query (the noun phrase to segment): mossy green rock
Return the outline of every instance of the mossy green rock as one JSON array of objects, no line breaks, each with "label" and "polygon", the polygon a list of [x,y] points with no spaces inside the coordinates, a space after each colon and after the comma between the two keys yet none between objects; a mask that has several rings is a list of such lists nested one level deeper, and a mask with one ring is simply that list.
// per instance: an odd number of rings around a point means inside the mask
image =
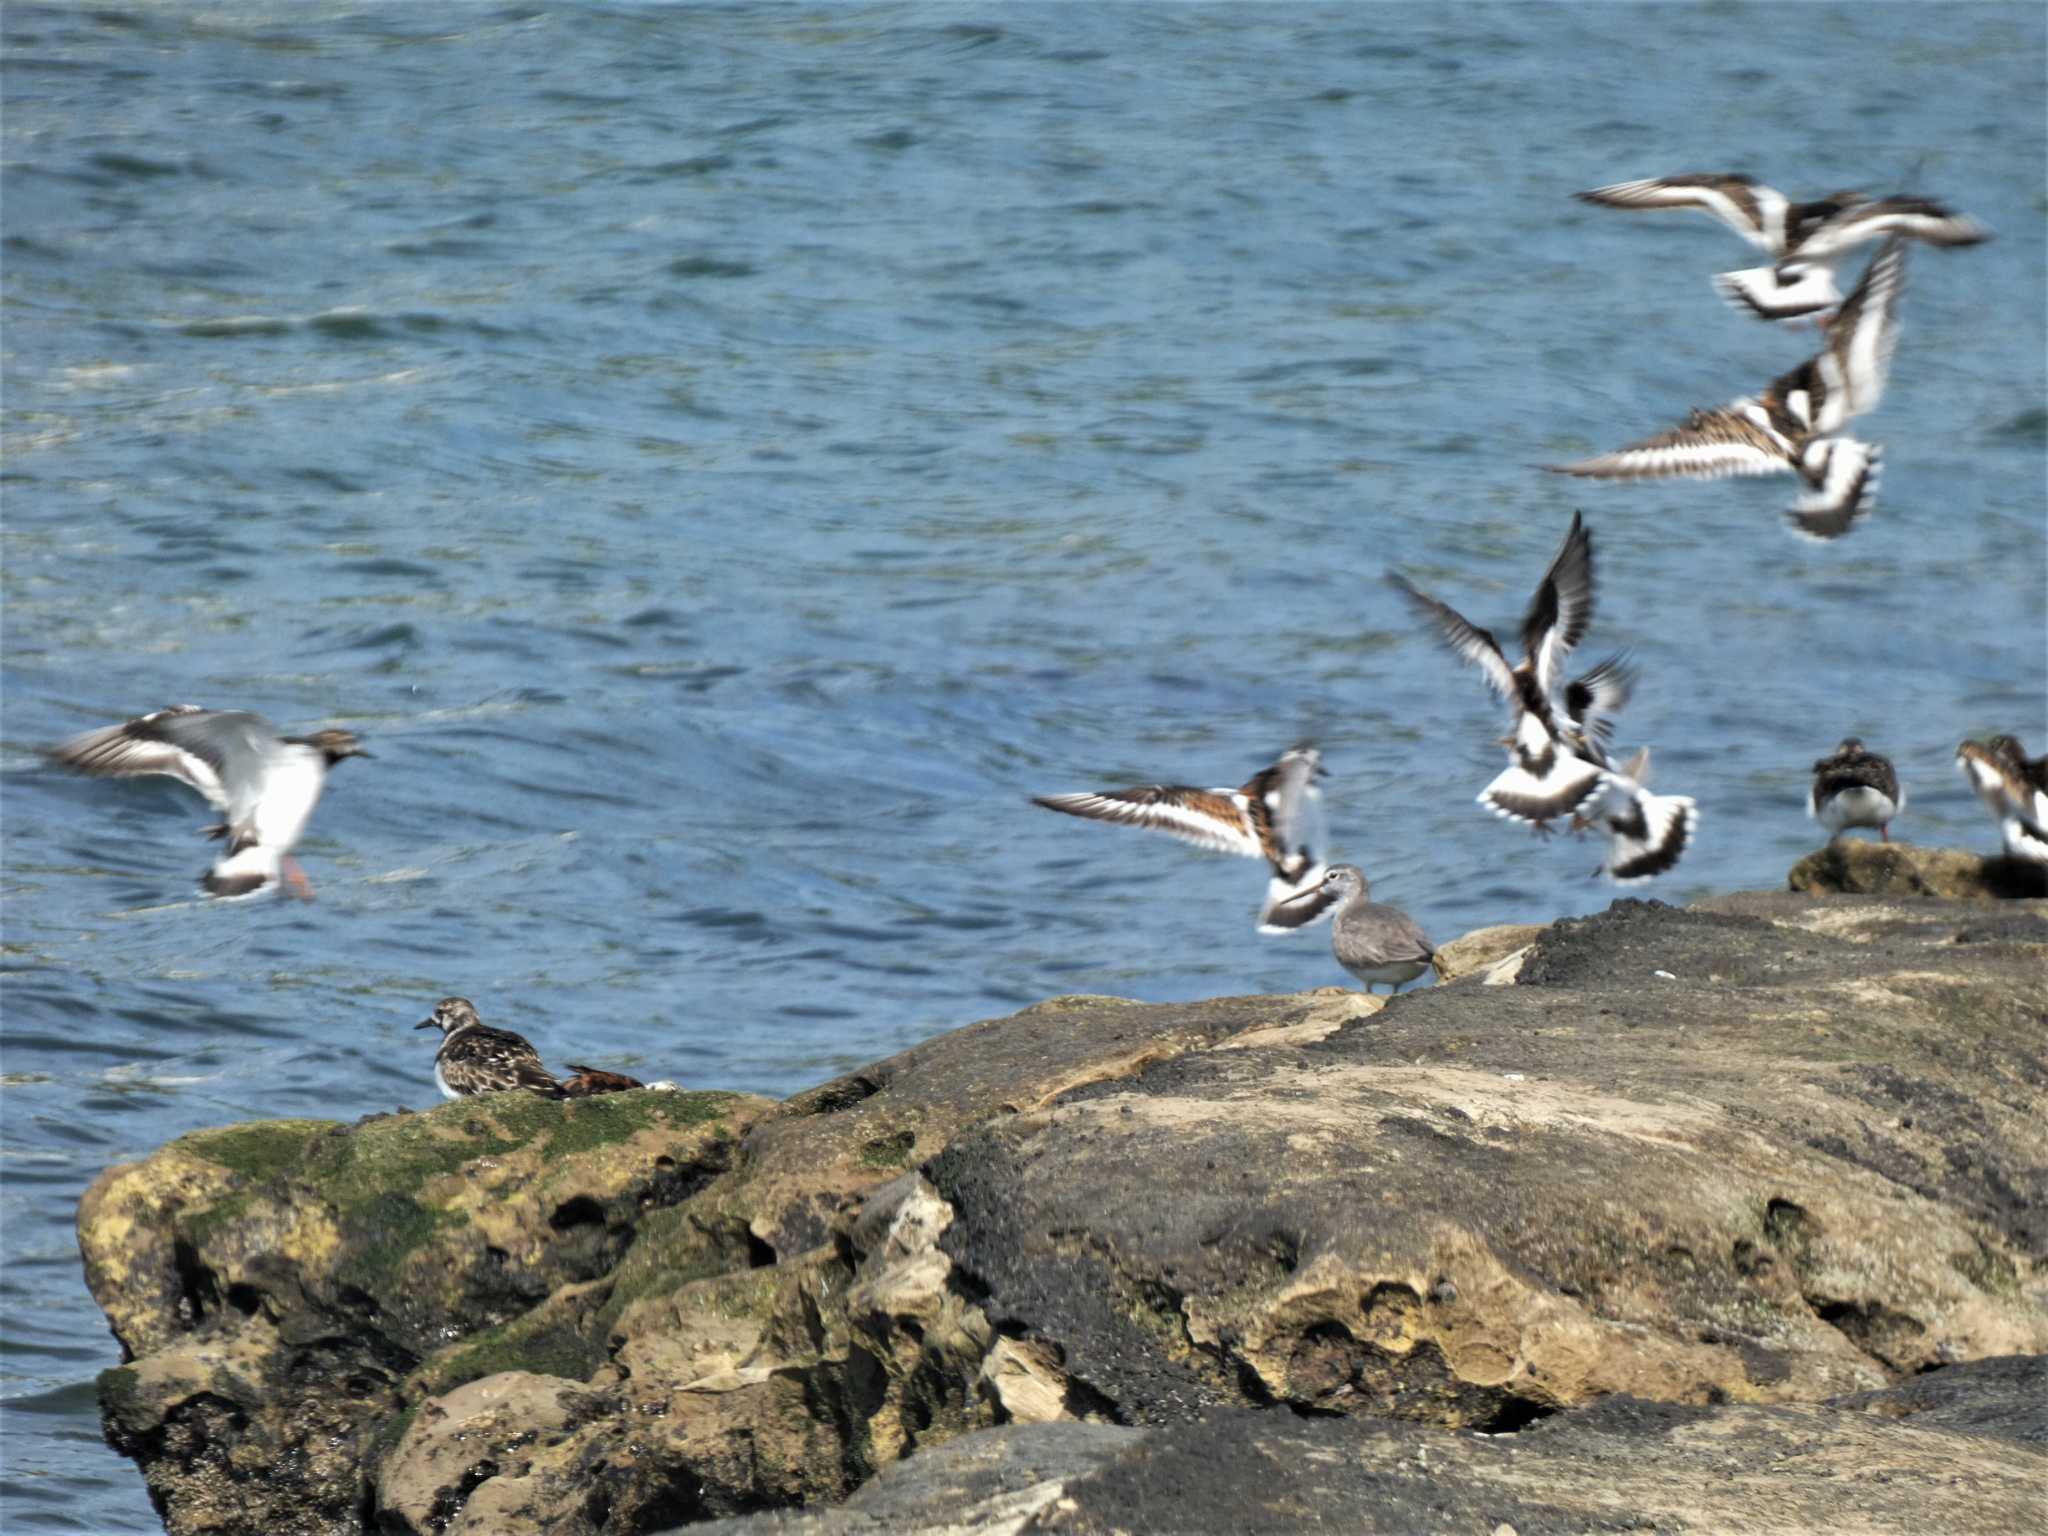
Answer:
[{"label": "mossy green rock", "polygon": [[80,1203],[79,1233],[87,1280],[134,1365],[106,1373],[101,1398],[110,1440],[149,1466],[153,1492],[174,1528],[321,1532],[334,1508],[361,1504],[368,1460],[361,1452],[416,1394],[407,1382],[417,1372],[441,1390],[500,1369],[514,1341],[519,1360],[587,1374],[604,1356],[567,1309],[540,1304],[611,1272],[646,1211],[674,1205],[731,1163],[740,1134],[772,1104],[742,1095],[645,1090],[561,1103],[504,1093],[358,1122],[274,1121],[192,1133],[140,1163],[108,1169]]}]

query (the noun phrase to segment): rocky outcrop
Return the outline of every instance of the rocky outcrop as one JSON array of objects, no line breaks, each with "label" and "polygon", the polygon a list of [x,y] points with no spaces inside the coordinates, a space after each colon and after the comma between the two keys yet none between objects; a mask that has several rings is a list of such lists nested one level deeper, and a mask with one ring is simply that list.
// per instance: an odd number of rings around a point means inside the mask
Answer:
[{"label": "rocky outcrop", "polygon": [[[1651,1455],[1683,1468],[1827,1435],[1838,1479],[1935,1453],[1844,1400],[1956,1363],[2048,1349],[2048,907],[1759,894],[1683,911],[1645,902],[1481,945],[1470,979],[1380,1002],[1342,991],[1158,1006],[1071,997],[951,1033],[786,1102],[644,1091],[561,1104],[503,1095],[345,1126],[293,1121],[201,1133],[101,1178],[80,1208],[88,1280],[133,1360],[102,1381],[108,1438],[139,1461],[174,1532],[633,1533],[764,1509],[847,1505],[918,1530],[900,1501],[952,1478],[995,1512],[971,1530],[1139,1528],[1116,1503],[1229,1476],[1269,1502],[1227,1524],[1274,1529],[1383,1458],[1456,1470],[1479,1508],[1538,1510],[1591,1466],[1657,1519]],[[1081,1479],[1109,1502],[1052,1505],[1033,1499]]]},{"label": "rocky outcrop", "polygon": [[2048,1361],[2009,1358],[1949,1368],[1904,1385],[1814,1405],[1680,1407],[1621,1397],[1507,1437],[1466,1434],[1379,1419],[1319,1419],[1230,1409],[1178,1430],[1059,1424],[1006,1427],[970,1434],[887,1470],[837,1509],[749,1517],[695,1528],[712,1536],[1006,1536],[1010,1533],[1341,1531],[1398,1536],[1443,1530],[1527,1536],[1558,1531],[2013,1532],[2037,1525],[2048,1467]]},{"label": "rocky outcrop", "polygon": [[1975,901],[2048,897],[2048,866],[2000,854],[1987,856],[1956,849],[1924,848],[1902,843],[1881,843],[1844,837],[1800,859],[1787,877],[1790,890],[1810,894],[1834,893],[1891,896],[1922,896]]}]

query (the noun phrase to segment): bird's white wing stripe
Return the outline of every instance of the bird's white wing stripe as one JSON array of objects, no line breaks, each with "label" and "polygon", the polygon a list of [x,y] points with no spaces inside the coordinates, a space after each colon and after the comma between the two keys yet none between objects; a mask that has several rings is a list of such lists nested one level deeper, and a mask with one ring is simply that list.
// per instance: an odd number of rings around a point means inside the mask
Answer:
[{"label": "bird's white wing stripe", "polygon": [[1756,476],[1791,472],[1795,466],[1789,459],[1750,443],[1705,441],[1626,449],[1560,466],[1563,472],[1582,477],[1616,479],[1679,478],[1715,479],[1731,476]]},{"label": "bird's white wing stripe", "polygon": [[[1161,800],[1143,804],[1097,793],[1078,793],[1039,797],[1039,802],[1049,808],[1092,819],[1157,830],[1200,847],[1241,856],[1263,858],[1265,853],[1247,821],[1229,824],[1205,812],[1171,801]],[[1234,802],[1240,798],[1231,790],[1216,790],[1208,792]]]},{"label": "bird's white wing stripe", "polygon": [[174,777],[200,793],[215,809],[228,810],[227,797],[219,775],[207,760],[173,743],[161,740],[139,739],[129,734],[128,723],[86,732],[53,749],[56,761],[86,774],[124,777],[158,775]]}]

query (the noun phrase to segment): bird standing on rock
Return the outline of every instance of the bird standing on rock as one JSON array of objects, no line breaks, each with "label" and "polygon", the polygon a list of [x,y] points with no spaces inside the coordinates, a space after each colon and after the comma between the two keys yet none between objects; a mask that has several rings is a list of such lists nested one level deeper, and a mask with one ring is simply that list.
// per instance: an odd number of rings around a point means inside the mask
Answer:
[{"label": "bird standing on rock", "polygon": [[1364,983],[1369,994],[1377,984],[1388,984],[1392,994],[1433,966],[1436,952],[1415,922],[1398,907],[1371,902],[1369,882],[1357,866],[1334,863],[1324,872],[1323,889],[1330,899],[1321,907],[1321,914],[1332,918],[1332,951],[1339,963]]},{"label": "bird standing on rock", "polygon": [[1904,808],[1905,797],[1890,759],[1867,750],[1860,738],[1850,737],[1842,739],[1833,755],[1816,762],[1808,807],[1809,814],[1829,830],[1831,843],[1852,827],[1877,827],[1882,841],[1888,842],[1888,823]]},{"label": "bird standing on rock", "polygon": [[1965,741],[1959,746],[1956,765],[2000,824],[2006,855],[2031,862],[2048,864],[2048,755],[2029,760],[2017,739],[2009,735],[1996,735],[1983,742]]},{"label": "bird standing on rock", "polygon": [[572,1063],[568,1069],[575,1075],[559,1082],[547,1071],[536,1048],[518,1033],[484,1025],[475,1006],[467,999],[452,996],[443,999],[417,1029],[439,1028],[443,1038],[435,1058],[435,1081],[445,1096],[452,1099],[499,1091],[526,1090],[548,1098],[578,1098],[647,1087],[628,1075]]},{"label": "bird standing on rock", "polygon": [[435,1058],[434,1080],[446,1098],[453,1099],[485,1093],[523,1089],[551,1098],[563,1097],[563,1086],[546,1070],[537,1050],[520,1034],[485,1025],[470,1000],[452,996],[441,1000],[430,1017],[416,1025],[416,1029],[439,1028],[443,1037]]}]

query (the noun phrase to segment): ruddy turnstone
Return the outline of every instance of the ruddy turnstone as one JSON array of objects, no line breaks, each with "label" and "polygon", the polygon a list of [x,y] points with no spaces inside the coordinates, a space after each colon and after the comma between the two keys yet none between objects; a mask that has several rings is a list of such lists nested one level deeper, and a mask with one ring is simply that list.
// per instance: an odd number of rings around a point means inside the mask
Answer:
[{"label": "ruddy turnstone", "polygon": [[1333,916],[1332,948],[1335,959],[1371,990],[1378,984],[1386,983],[1394,994],[1434,964],[1435,951],[1416,923],[1398,907],[1371,902],[1369,883],[1358,866],[1333,863],[1323,874],[1321,886],[1326,895],[1318,916]]},{"label": "ruddy turnstone", "polygon": [[564,1086],[547,1072],[535,1048],[519,1034],[485,1025],[472,1003],[462,997],[443,998],[429,1018],[414,1026],[418,1029],[439,1028],[443,1038],[435,1056],[434,1081],[446,1097],[451,1099],[492,1092],[523,1089],[551,1098],[564,1097]]},{"label": "ruddy turnstone", "polygon": [[1798,473],[1811,490],[1787,514],[1795,530],[1820,540],[1841,536],[1867,512],[1875,494],[1881,449],[1841,434],[1848,421],[1873,409],[1882,395],[1897,334],[1896,310],[1905,264],[1904,243],[1895,236],[1886,242],[1828,330],[1820,353],[1770,383],[1758,397],[1743,397],[1719,408],[1696,410],[1677,428],[1602,456],[1550,468],[1559,473],[1610,480],[1661,478],[1715,479],[1733,475]]},{"label": "ruddy turnstone", "polygon": [[1259,920],[1261,933],[1286,933],[1301,925],[1289,904],[1312,895],[1324,872],[1318,857],[1320,793],[1314,780],[1328,775],[1315,748],[1304,745],[1292,748],[1237,789],[1163,785],[1032,797],[1034,803],[1052,810],[1089,819],[1154,829],[1212,851],[1266,859],[1273,870]]},{"label": "ruddy turnstone", "polygon": [[2005,852],[2013,858],[2048,864],[2048,756],[2028,760],[2016,738],[1999,734],[1984,741],[1965,741],[1958,747],[1957,765],[2001,827]]},{"label": "ruddy turnstone", "polygon": [[1602,769],[1575,754],[1563,741],[1553,702],[1563,660],[1587,631],[1593,612],[1592,541],[1576,511],[1569,531],[1531,600],[1522,624],[1523,661],[1511,666],[1495,637],[1393,572],[1387,578],[1419,617],[1428,622],[1455,653],[1478,668],[1490,687],[1515,709],[1514,731],[1500,743],[1510,749],[1511,764],[1482,791],[1477,799],[1503,818],[1527,821],[1546,831],[1549,820],[1576,812],[1601,785]]},{"label": "ruddy turnstone", "polygon": [[1906,801],[1891,760],[1866,749],[1860,738],[1848,737],[1842,740],[1832,755],[1814,763],[1807,813],[1828,829],[1831,842],[1852,827],[1877,827],[1883,841],[1888,842],[1888,824],[1904,807]]},{"label": "ruddy turnstone", "polygon": [[1614,730],[1614,716],[1628,704],[1639,674],[1624,652],[1605,659],[1566,684],[1560,706],[1561,737],[1577,756],[1602,768],[1608,768],[1608,746]]},{"label": "ruddy turnstone", "polygon": [[582,1097],[643,1088],[647,1085],[630,1076],[577,1064],[569,1063],[569,1071],[574,1075],[561,1081],[562,1097],[569,1098]]},{"label": "ruddy turnstone", "polygon": [[1716,288],[1732,305],[1769,321],[1787,320],[1820,314],[1841,304],[1835,271],[1848,251],[1873,240],[1888,237],[1914,238],[1935,246],[1971,246],[1990,238],[1987,227],[1932,200],[1905,196],[1871,197],[1849,190],[1811,202],[1798,203],[1742,174],[1704,174],[1631,181],[1578,193],[1579,200],[1604,206],[1631,209],[1692,208],[1710,213],[1774,259],[1769,266],[1722,274],[1714,279]]},{"label": "ruddy turnstone", "polygon": [[329,728],[307,736],[283,737],[260,714],[178,705],[75,737],[50,750],[51,759],[64,766],[93,776],[167,775],[195,788],[226,819],[208,834],[226,841],[226,850],[202,879],[203,888],[215,896],[249,896],[282,877],[301,895],[311,895],[302,869],[289,855],[305,828],[331,768],[346,758],[371,756],[349,731]]},{"label": "ruddy turnstone", "polygon": [[1603,827],[1610,835],[1609,853],[1595,873],[1605,872],[1616,884],[1633,884],[1660,876],[1675,867],[1692,840],[1697,824],[1697,805],[1692,797],[1656,795],[1648,790],[1650,755],[1648,747],[1640,749],[1623,769],[1609,769],[1603,776],[1602,787],[1584,815],[1585,823]]}]

